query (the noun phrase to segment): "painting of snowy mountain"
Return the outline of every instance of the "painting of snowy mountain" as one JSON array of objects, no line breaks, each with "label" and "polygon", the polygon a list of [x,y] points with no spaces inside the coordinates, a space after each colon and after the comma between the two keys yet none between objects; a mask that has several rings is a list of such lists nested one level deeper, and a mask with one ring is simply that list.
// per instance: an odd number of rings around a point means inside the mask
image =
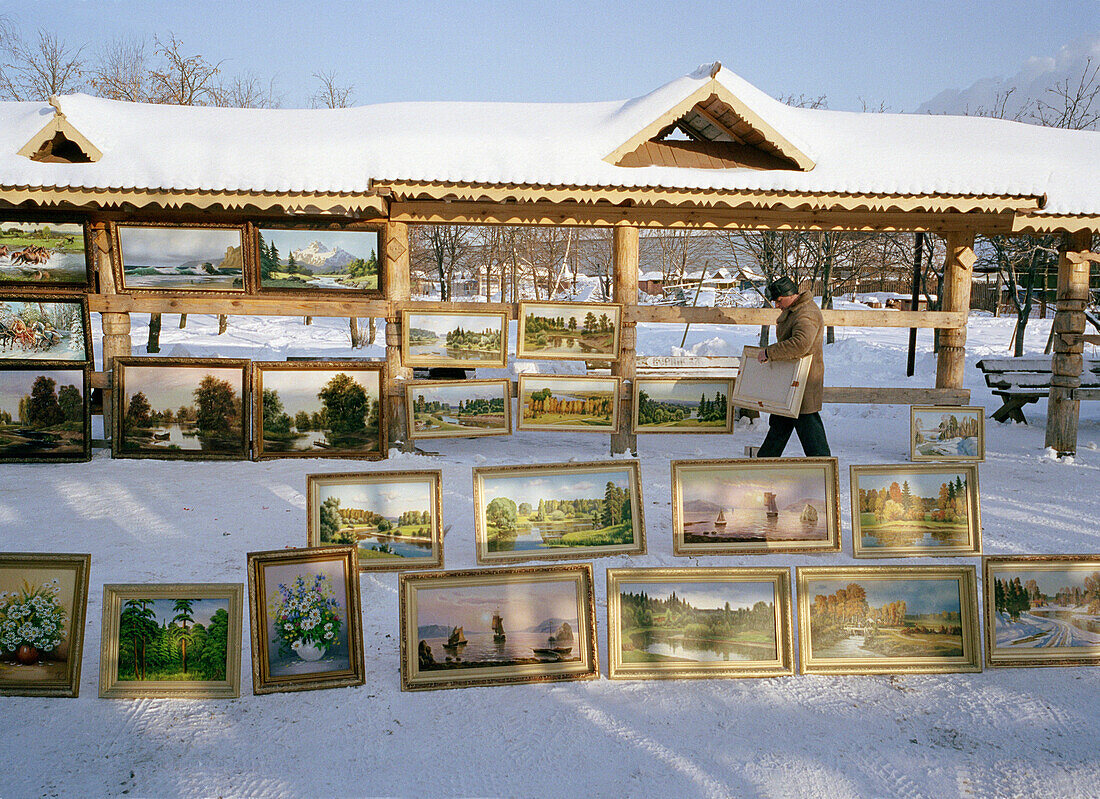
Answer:
[{"label": "painting of snowy mountain", "polygon": [[263,228],[259,232],[260,289],[377,290],[379,269],[379,234],[375,231],[338,231],[319,229],[291,229]]}]

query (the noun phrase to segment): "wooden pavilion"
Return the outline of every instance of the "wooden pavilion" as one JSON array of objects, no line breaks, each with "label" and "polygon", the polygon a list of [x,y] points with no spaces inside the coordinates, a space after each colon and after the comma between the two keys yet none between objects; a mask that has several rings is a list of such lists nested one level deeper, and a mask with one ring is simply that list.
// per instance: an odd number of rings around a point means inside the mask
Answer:
[{"label": "wooden pavilion", "polygon": [[[130,353],[130,314],[146,312],[385,317],[391,440],[405,441],[401,382],[411,377],[400,356],[400,311],[442,305],[411,301],[408,225],[429,224],[608,226],[613,229],[614,299],[624,305],[621,352],[613,371],[628,380],[634,376],[636,323],[770,324],[776,310],[721,307],[663,307],[637,304],[639,229],[664,228],[934,232],[947,240],[942,311],[826,310],[828,326],[935,328],[942,331],[935,386],[920,388],[826,388],[828,402],[965,403],[963,372],[975,234],[1059,234],[1062,239],[1046,443],[1061,453],[1075,452],[1085,321],[1092,237],[1100,228],[1100,133],[1050,129],[988,118],[838,112],[786,106],[715,63],[629,101],[567,104],[413,102],[328,110],[264,110],[142,105],[74,95],[39,103],[0,103],[0,205],[6,212],[40,220],[78,216],[86,222],[92,241],[94,276],[88,292],[91,311],[102,313],[104,368],[93,383],[109,392],[112,358]],[[383,269],[379,296],[270,293],[256,287],[234,295],[118,290],[119,255],[113,226],[134,222],[172,224],[225,223],[249,226],[288,222],[381,231]],[[612,440],[613,452],[633,449],[628,420]],[[515,304],[466,305],[516,315]]]}]

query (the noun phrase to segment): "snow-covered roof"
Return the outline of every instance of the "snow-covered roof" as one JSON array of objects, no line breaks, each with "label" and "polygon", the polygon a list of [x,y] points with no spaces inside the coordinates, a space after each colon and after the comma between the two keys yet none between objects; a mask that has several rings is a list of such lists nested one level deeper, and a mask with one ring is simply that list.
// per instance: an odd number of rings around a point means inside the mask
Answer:
[{"label": "snow-covered roof", "polygon": [[[393,181],[557,187],[605,187],[909,196],[982,196],[1047,198],[1042,213],[1100,215],[1100,133],[1061,130],[990,118],[845,112],[791,107],[767,95],[727,69],[708,64],[645,95],[624,101],[557,103],[406,102],[341,109],[296,110],[189,107],[126,103],[77,94],[58,98],[65,120],[102,154],[90,163],[42,163],[18,153],[56,117],[51,105],[34,102],[0,102],[0,188],[46,188],[284,193],[361,194]],[[717,96],[750,126],[764,146],[794,162],[782,169],[616,166],[612,156],[702,97]]]}]

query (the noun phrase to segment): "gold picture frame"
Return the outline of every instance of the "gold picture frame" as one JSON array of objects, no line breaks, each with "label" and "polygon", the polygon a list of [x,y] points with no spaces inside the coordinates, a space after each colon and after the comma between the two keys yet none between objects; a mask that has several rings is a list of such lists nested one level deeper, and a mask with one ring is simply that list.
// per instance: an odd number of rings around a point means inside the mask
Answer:
[{"label": "gold picture frame", "polygon": [[[427,439],[508,435],[512,434],[512,403],[511,382],[507,379],[408,381],[404,386],[409,436],[414,440]],[[474,413],[469,412],[471,401],[476,403]],[[471,417],[463,421],[462,416]]]},{"label": "gold picture frame", "polygon": [[[5,291],[0,286],[0,363],[19,364],[45,362],[68,365],[92,364],[94,360],[88,300],[84,295],[48,293],[16,293]],[[80,332],[73,330],[78,319],[80,323]],[[77,339],[80,343],[80,349],[73,348]],[[59,306],[53,310],[47,310],[47,306]]]},{"label": "gold picture frame", "polygon": [[608,434],[618,432],[622,381],[620,377],[522,374],[518,376],[516,429],[522,431],[574,432]]},{"label": "gold picture frame", "polygon": [[593,576],[591,563],[558,566],[408,573],[399,574],[401,661],[401,689],[407,691],[589,679],[599,678]]},{"label": "gold picture frame", "polygon": [[[608,675],[610,679],[655,679],[768,677],[794,674],[794,659],[790,573],[789,568],[688,568],[607,569],[608,647]],[[692,636],[698,629],[705,637]]]},{"label": "gold picture frame", "polygon": [[1090,640],[1100,629],[1092,609],[1100,598],[1100,554],[1063,555],[986,556],[982,558],[985,626],[986,667],[1092,666],[1100,665],[1100,643]]},{"label": "gold picture frame", "polygon": [[[324,222],[304,223],[285,223],[266,220],[249,223],[249,241],[253,248],[252,262],[257,266],[253,284],[259,294],[320,298],[328,296],[335,297],[380,298],[384,296],[383,281],[386,226],[382,223],[375,225],[359,225],[349,228],[339,223]],[[264,234],[269,234],[278,254],[288,257],[295,242],[311,239],[306,248],[307,252],[314,241],[330,245],[328,262],[334,258],[343,262],[338,266],[349,267],[362,273],[358,279],[365,279],[368,273],[362,271],[368,260],[362,257],[364,252],[357,240],[374,235],[375,283],[374,288],[357,288],[353,285],[341,284],[339,279],[330,277],[323,283],[311,283],[298,277],[303,269],[312,270],[323,267],[325,271],[321,274],[330,276],[336,273],[323,263],[303,263],[295,265],[295,271],[282,278],[265,278],[265,270],[271,270],[268,249],[264,242]],[[308,252],[314,260],[322,260],[325,251]],[[348,273],[343,279],[356,280],[355,275]]]},{"label": "gold picture frame", "polygon": [[[520,302],[518,318],[517,359],[575,360],[612,362],[619,358],[622,305],[617,303]],[[577,351],[572,351],[574,342],[577,346]]]},{"label": "gold picture frame", "polygon": [[[62,553],[0,553],[0,696],[78,697],[79,690],[91,555]],[[33,605],[33,597],[42,597]]]},{"label": "gold picture frame", "polygon": [[[0,286],[3,290],[30,291],[87,291],[92,284],[93,260],[88,220],[83,216],[4,213],[0,218],[0,257],[6,260],[6,267],[0,267]],[[73,279],[66,279],[49,270],[62,269],[62,274],[73,273]],[[57,257],[70,263],[51,265]],[[78,265],[70,264],[74,260],[79,261]]]},{"label": "gold picture frame", "polygon": [[[506,368],[508,353],[508,313],[504,312],[410,310],[404,308],[401,313],[401,353],[403,366],[470,368]],[[468,345],[460,347],[453,346],[446,340],[452,336],[462,336],[465,340],[452,342]],[[463,330],[462,320],[468,320],[476,329],[472,331]],[[453,349],[457,353],[466,353],[467,357],[445,354]],[[476,353],[484,353],[486,357],[472,357]],[[470,336],[475,336],[479,339],[475,342]]]},{"label": "gold picture frame", "polygon": [[[255,459],[310,457],[379,460],[387,456],[386,403],[383,396],[386,364],[381,361],[269,361],[252,363],[251,373],[253,406],[252,413],[254,452]],[[337,412],[327,407],[330,398],[333,406],[349,417],[344,424],[348,431],[334,436],[332,416]],[[362,400],[346,399],[356,385],[362,390],[368,404],[362,414],[352,414],[353,407]],[[278,409],[277,426],[269,417],[272,400],[268,392],[274,393]],[[351,378],[353,385],[343,381],[334,386],[340,377]],[[307,439],[305,448],[297,449],[301,438]],[[321,392],[330,391],[333,396],[321,399]],[[360,446],[350,446],[357,441],[365,442]],[[302,430],[302,417],[307,419]]]},{"label": "gold picture frame", "polygon": [[812,354],[795,360],[771,360],[762,364],[756,359],[762,348],[746,345],[743,350],[733,393],[729,400],[733,406],[790,417],[798,417],[812,360]]},{"label": "gold picture frame", "polygon": [[[980,406],[956,406],[914,405],[910,408],[910,460],[914,462],[934,461],[941,462],[983,462],[985,458],[985,408]],[[936,434],[934,439],[925,438],[925,430]]]},{"label": "gold picture frame", "polygon": [[[634,460],[615,461],[473,467],[473,486],[476,556],[478,564],[495,564],[539,560],[554,560],[647,554],[639,462]],[[549,491],[547,484],[555,481],[562,497],[530,496],[532,490]]]},{"label": "gold picture frame", "polygon": [[831,552],[840,551],[839,467],[836,457],[816,458],[774,458],[673,460],[671,465],[673,554],[679,556]]},{"label": "gold picture frame", "polygon": [[951,557],[980,555],[982,546],[978,466],[974,463],[945,463],[923,464],[904,463],[884,465],[850,465],[853,555],[857,558],[937,556]]},{"label": "gold picture frame", "polygon": [[797,578],[800,674],[861,674],[978,672],[982,670],[975,566],[877,566],[797,567]]},{"label": "gold picture frame", "polygon": [[[0,442],[0,463],[41,462],[83,462],[91,459],[90,383],[92,367],[90,363],[69,365],[58,361],[27,362],[0,363]],[[48,390],[53,405],[47,414],[40,413],[36,419],[20,420],[19,408],[23,400],[35,391],[40,377],[54,383]],[[79,399],[73,397],[72,390],[78,387],[80,394]],[[16,376],[24,372],[22,379]]]},{"label": "gold picture frame", "polygon": [[[443,568],[442,474],[440,470],[409,470],[401,471],[307,474],[307,546],[354,545],[358,550],[358,563],[360,572]],[[345,513],[337,506],[342,527],[332,532],[333,520],[322,519],[322,507],[331,497],[340,502],[355,502],[358,507],[345,506],[349,512]],[[416,502],[427,502],[427,510],[412,507]],[[381,516],[386,523],[386,530],[378,530],[382,522],[373,516]],[[402,527],[414,532],[401,534]],[[397,534],[386,534],[396,526]],[[371,537],[378,542],[378,546],[369,543]],[[412,513],[420,514],[414,523]],[[426,512],[428,521],[422,521]]]},{"label": "gold picture frame", "polygon": [[[193,698],[236,698],[240,695],[244,591],[241,583],[201,584],[108,584],[104,586],[99,688],[99,698],[135,698],[158,697]],[[181,671],[168,672],[169,676],[188,675],[188,643],[192,644],[192,670],[199,678],[170,679],[164,675],[165,668],[174,668],[178,652]],[[147,652],[158,654],[153,666],[154,677],[148,678]],[[159,657],[165,647],[172,653],[171,661]],[[203,636],[195,636],[194,629],[202,625]],[[123,677],[132,667],[133,679]],[[225,650],[218,658],[218,648]],[[198,618],[206,618],[205,625]]]},{"label": "gold picture frame", "polygon": [[[360,685],[365,682],[361,605],[357,548],[352,546],[327,546],[248,553],[248,583],[251,629],[251,651],[254,694],[322,689]],[[308,629],[300,620],[302,602],[309,604],[309,616],[316,610],[316,620]],[[296,620],[290,608],[296,600],[299,612]]]},{"label": "gold picture frame", "polygon": [[[147,458],[197,460],[247,460],[250,454],[250,430],[248,415],[251,405],[250,361],[241,359],[165,358],[135,357],[115,357],[112,362],[114,381],[113,397],[112,454],[114,458]],[[239,391],[239,407],[234,415],[219,417],[218,428],[209,436],[202,436],[198,409],[187,405],[173,406],[193,397],[207,377],[218,382],[209,384],[224,395],[224,383]],[[177,384],[181,379],[169,380],[167,372],[191,373],[206,369],[206,374],[195,373],[192,389]],[[146,399],[136,413],[130,406],[139,392]],[[165,374],[151,374],[138,381],[137,375],[146,370],[163,370]],[[172,422],[163,414],[173,411]],[[209,440],[212,446],[206,450],[204,439]],[[238,374],[240,383],[229,384],[230,377],[236,382]],[[139,384],[140,389],[130,394]]]},{"label": "gold picture frame", "polygon": [[[734,420],[733,405],[729,398],[733,395],[734,378],[636,377],[633,382],[632,420],[631,431],[635,434],[665,434],[669,433],[692,434],[732,433]],[[711,399],[706,396],[712,390],[716,395]],[[723,409],[721,413],[716,412],[720,405]]]},{"label": "gold picture frame", "polygon": [[[137,221],[109,223],[116,292],[128,294],[183,296],[236,296],[256,293],[253,283],[253,247],[246,224],[192,221],[170,222]],[[236,260],[240,261],[240,286],[233,285],[236,281],[232,274],[211,288],[202,288],[199,281],[215,275],[227,261],[231,264],[228,269],[236,271]],[[200,244],[202,231],[212,238],[215,231],[226,232],[216,241]],[[127,248],[132,256],[130,269],[142,271],[127,277]],[[164,263],[142,263],[152,256]]]}]

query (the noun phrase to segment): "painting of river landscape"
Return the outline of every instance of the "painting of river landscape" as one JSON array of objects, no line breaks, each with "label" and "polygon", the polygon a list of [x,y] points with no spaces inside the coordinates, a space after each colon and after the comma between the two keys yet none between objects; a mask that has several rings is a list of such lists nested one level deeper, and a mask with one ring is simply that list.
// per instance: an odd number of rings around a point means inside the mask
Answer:
[{"label": "painting of river landscape", "polygon": [[22,284],[71,288],[85,286],[88,281],[88,263],[84,227],[82,223],[52,222],[48,223],[0,220],[0,284]]},{"label": "painting of river landscape", "polygon": [[909,567],[798,568],[800,648],[803,672],[888,673],[896,671],[980,671],[980,647],[977,636],[976,574],[973,566],[941,567]]},{"label": "painting of river landscape", "polygon": [[258,258],[261,289],[280,289],[320,291],[376,291],[379,287],[379,232],[372,230],[354,230],[263,228],[258,230]]},{"label": "painting of river landscape", "polygon": [[410,433],[414,439],[506,435],[511,433],[511,391],[508,379],[494,380],[420,381],[408,382],[405,387],[408,418],[412,423]]},{"label": "painting of river landscape", "polygon": [[609,668],[611,678],[760,677],[793,673],[789,571],[785,569],[694,568],[608,569]]},{"label": "painting of river landscape", "polygon": [[479,563],[603,556],[618,554],[645,554],[645,540],[641,506],[639,466],[636,461],[555,464],[532,466],[478,467],[473,468],[477,559]]},{"label": "painting of river landscape", "polygon": [[784,459],[693,460],[672,462],[673,508],[673,550],[675,555],[727,554],[785,551],[834,551],[839,549],[838,472],[836,458],[790,458]]},{"label": "painting of river landscape", "polygon": [[56,297],[9,297],[0,297],[0,360],[41,360],[83,362],[91,360],[92,352],[86,301],[78,299],[63,299]]},{"label": "painting of river landscape", "polygon": [[488,367],[505,368],[507,359],[507,314],[501,313],[407,311],[402,311],[402,361],[407,366],[470,367]]},{"label": "painting of river landscape", "polygon": [[23,461],[82,461],[90,458],[90,420],[87,393],[88,367],[49,366],[30,368],[0,367],[0,462]]},{"label": "painting of river landscape", "polygon": [[914,464],[894,466],[868,466],[854,465],[850,467],[853,523],[853,554],[858,557],[937,555],[950,556],[981,554],[981,544],[977,465]]},{"label": "painting of river landscape", "polygon": [[911,406],[910,419],[911,450],[910,455],[912,461],[962,461],[979,462],[984,460],[985,453],[984,440],[984,421],[985,409],[981,407],[933,406]]},{"label": "painting of river landscape", "polygon": [[619,358],[618,347],[621,306],[616,304],[584,303],[533,303],[525,302],[520,304],[520,319],[517,352],[517,358],[546,359],[565,359],[611,361]]},{"label": "painting of river landscape", "polygon": [[640,378],[634,380],[633,433],[725,433],[731,431],[733,418],[728,398],[731,392],[732,381],[727,379],[710,380],[704,379]]},{"label": "painting of river landscape", "polygon": [[593,590],[590,564],[576,566],[403,574],[399,578],[402,627],[402,689],[409,690],[568,679],[583,679],[597,676]]},{"label": "painting of river landscape", "polygon": [[989,557],[984,559],[984,576],[987,656],[987,665],[994,666],[1092,665],[1100,663],[1100,558],[1093,556],[1047,556]]},{"label": "painting of river landscape", "polygon": [[380,398],[383,365],[358,362],[319,362],[311,363],[255,362],[253,366],[255,440],[257,457],[332,457],[381,458],[385,452]]},{"label": "painting of river landscape", "polygon": [[115,457],[144,457],[210,459],[246,458],[248,454],[247,428],[244,422],[249,399],[248,361],[224,359],[178,359],[118,358],[114,362],[120,388],[116,393],[114,421],[117,427],[113,442]]},{"label": "painting of river landscape", "polygon": [[355,545],[358,549],[360,571],[369,571],[420,568],[440,568],[442,564],[441,471],[417,471],[307,475],[308,515],[308,542],[310,546],[327,545]]},{"label": "painting of river landscape", "polygon": [[122,266],[119,291],[133,290],[244,291],[245,264],[242,227],[156,226],[118,225],[116,229],[120,259]]},{"label": "painting of river landscape", "polygon": [[611,433],[617,430],[618,422],[620,378],[520,374],[518,381],[519,430],[542,430],[568,432]]}]

